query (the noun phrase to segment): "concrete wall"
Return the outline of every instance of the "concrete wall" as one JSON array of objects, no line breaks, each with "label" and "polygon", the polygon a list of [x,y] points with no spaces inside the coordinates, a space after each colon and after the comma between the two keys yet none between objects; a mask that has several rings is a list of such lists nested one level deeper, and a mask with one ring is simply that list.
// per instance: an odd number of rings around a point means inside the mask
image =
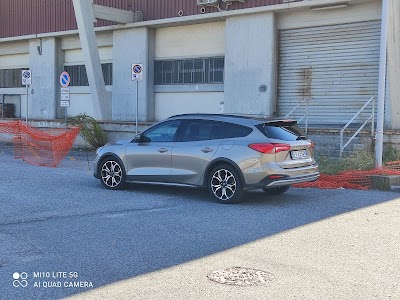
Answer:
[{"label": "concrete wall", "polygon": [[[56,116],[56,105],[59,105],[60,100],[56,93],[58,84],[59,69],[57,69],[58,63],[57,55],[59,46],[59,41],[55,38],[45,38],[43,39],[38,39],[30,40],[30,44],[29,48],[30,54],[30,68],[32,72],[32,79],[31,92],[29,106],[29,118],[42,119],[54,119]],[[39,52],[38,47],[41,49]]]},{"label": "concrete wall", "polygon": [[[263,14],[228,17],[226,23],[226,43],[225,66],[225,80],[224,87],[225,95],[224,99],[225,105],[225,112],[230,113],[240,113],[271,116],[275,114],[276,90],[276,80],[277,60],[276,49],[277,45],[275,23],[275,17],[273,13],[267,13]],[[260,92],[260,86],[265,86],[266,90]]]},{"label": "concrete wall", "polygon": [[[154,57],[154,30],[147,28],[131,28],[133,29],[120,30],[114,31],[113,42],[113,87],[112,110],[112,119],[115,121],[135,121],[136,115],[136,106],[137,88],[138,86],[139,108],[139,120],[142,121],[154,120],[154,97],[153,86],[154,78],[153,71],[154,67],[153,63]],[[143,80],[137,82],[131,80],[132,76],[131,67],[133,63],[139,63],[143,65]]]},{"label": "concrete wall", "polygon": [[155,118],[157,120],[162,120],[169,117],[173,115],[187,113],[220,113],[221,103],[224,99],[224,92],[219,92],[177,93],[171,93],[156,93],[155,96],[156,105]]},{"label": "concrete wall", "polygon": [[[143,63],[145,67],[145,80],[139,83],[139,108],[140,120],[144,121],[158,119],[180,112],[220,112],[220,102],[224,102],[224,111],[270,115],[275,114],[277,66],[277,30],[373,20],[379,20],[381,16],[381,0],[359,0],[351,2],[348,8],[314,11],[307,7],[299,9],[289,9],[275,12],[266,12],[250,15],[229,15],[225,18],[211,19],[206,23],[175,26],[181,21],[174,20],[173,24],[166,20],[155,29],[145,28],[115,29],[96,33],[96,38],[102,62],[113,62],[114,81],[112,107],[114,121],[134,121],[136,109],[136,83],[130,80],[130,65],[135,62]],[[0,43],[0,68],[10,68],[31,67],[34,74],[33,95],[29,90],[31,101],[31,116],[41,118],[63,117],[63,112],[58,106],[59,98],[58,76],[63,64],[83,63],[80,40],[75,32],[42,39],[43,52],[51,54],[41,56],[37,53],[38,39],[31,37],[30,41],[17,38]],[[188,85],[184,87],[166,86],[161,89],[153,88],[153,59],[173,59],[210,56],[225,56],[225,84],[221,87],[205,88]],[[400,129],[400,96],[399,87],[400,49],[399,1],[391,0],[391,18],[388,51],[388,95],[386,113],[388,127]],[[69,114],[85,112],[91,115],[93,108],[90,103],[90,94],[87,90],[79,88],[71,94],[72,100]],[[0,94],[24,95],[25,89],[0,89]],[[25,117],[25,99],[22,95],[21,107],[22,117]],[[260,86],[266,86],[266,92],[260,92]],[[55,89],[50,85],[55,81]]]}]

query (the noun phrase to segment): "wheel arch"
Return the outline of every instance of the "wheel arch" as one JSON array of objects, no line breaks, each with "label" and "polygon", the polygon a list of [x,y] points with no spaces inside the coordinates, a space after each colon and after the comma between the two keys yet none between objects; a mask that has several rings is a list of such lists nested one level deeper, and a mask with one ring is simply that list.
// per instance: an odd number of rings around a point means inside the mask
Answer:
[{"label": "wheel arch", "polygon": [[203,186],[207,186],[207,180],[209,177],[212,170],[219,165],[222,165],[227,164],[233,167],[238,174],[242,185],[243,187],[245,186],[245,182],[243,174],[241,170],[237,164],[233,161],[227,158],[217,158],[210,162],[206,169],[204,173],[203,184]]},{"label": "wheel arch", "polygon": [[117,155],[115,153],[107,152],[100,157],[98,166],[97,167],[97,171],[100,175],[101,167],[103,163],[106,159],[111,158],[115,159],[121,166],[125,174],[126,174],[126,172],[124,164],[121,158]]}]

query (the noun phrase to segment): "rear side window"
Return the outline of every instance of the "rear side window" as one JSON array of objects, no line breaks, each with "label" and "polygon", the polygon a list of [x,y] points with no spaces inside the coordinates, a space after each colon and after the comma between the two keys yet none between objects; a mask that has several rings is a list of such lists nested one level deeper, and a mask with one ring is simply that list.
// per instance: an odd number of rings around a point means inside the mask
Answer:
[{"label": "rear side window", "polygon": [[307,139],[303,132],[296,124],[296,122],[273,122],[269,123],[261,124],[256,126],[263,134],[269,138],[287,141],[293,141],[298,140]]},{"label": "rear side window", "polygon": [[236,124],[228,123],[224,123],[224,138],[233,138],[244,137],[248,135],[252,132],[252,129],[248,127]]},{"label": "rear side window", "polygon": [[191,120],[185,122],[185,127],[184,125],[182,135],[181,142],[195,141],[208,140],[212,139],[212,134],[214,125],[213,122],[208,122],[204,120]]},{"label": "rear side window", "polygon": [[180,141],[185,142],[194,141],[211,140],[229,138],[235,138],[244,137],[250,134],[253,129],[248,127],[236,124],[217,121],[207,120],[186,120],[182,130],[181,135]]}]

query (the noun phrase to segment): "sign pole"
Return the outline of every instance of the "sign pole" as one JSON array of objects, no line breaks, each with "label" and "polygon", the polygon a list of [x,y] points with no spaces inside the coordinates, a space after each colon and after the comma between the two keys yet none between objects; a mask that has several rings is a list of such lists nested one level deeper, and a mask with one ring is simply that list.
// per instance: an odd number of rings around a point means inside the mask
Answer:
[{"label": "sign pole", "polygon": [[22,70],[22,85],[25,85],[26,87],[26,125],[28,125],[28,120],[29,108],[28,97],[29,87],[32,83],[32,71],[30,70]]},{"label": "sign pole", "polygon": [[28,110],[29,112],[28,107],[28,91],[29,85],[26,85],[26,125],[28,125]]},{"label": "sign pole", "polygon": [[143,65],[141,64],[132,64],[131,69],[131,76],[132,81],[136,81],[136,115],[135,120],[136,130],[136,134],[138,134],[138,121],[139,115],[138,111],[139,107],[139,87],[138,82],[139,80],[143,80]]},{"label": "sign pole", "polygon": [[138,86],[138,81],[136,81],[136,134],[138,134],[138,111],[139,99],[138,95],[139,97]]},{"label": "sign pole", "polygon": [[61,107],[64,107],[64,116],[65,126],[65,130],[67,130],[67,109],[70,105],[70,91],[69,86],[71,79],[71,78],[68,72],[64,71],[63,71],[60,76],[61,94],[61,101],[60,103]]}]

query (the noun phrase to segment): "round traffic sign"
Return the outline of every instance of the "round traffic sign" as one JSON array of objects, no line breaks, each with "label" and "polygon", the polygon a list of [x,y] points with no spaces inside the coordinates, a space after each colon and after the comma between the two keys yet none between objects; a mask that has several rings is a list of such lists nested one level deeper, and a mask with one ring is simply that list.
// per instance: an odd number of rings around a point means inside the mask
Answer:
[{"label": "round traffic sign", "polygon": [[65,87],[64,88],[69,86],[70,82],[70,75],[67,73],[69,72],[63,71],[60,76],[60,83],[61,87]]},{"label": "round traffic sign", "polygon": [[27,70],[23,72],[23,76],[25,79],[29,79],[31,76],[31,72],[28,70]]},{"label": "round traffic sign", "polygon": [[133,68],[133,72],[136,74],[138,74],[142,72],[142,66],[140,65],[134,65]]}]

